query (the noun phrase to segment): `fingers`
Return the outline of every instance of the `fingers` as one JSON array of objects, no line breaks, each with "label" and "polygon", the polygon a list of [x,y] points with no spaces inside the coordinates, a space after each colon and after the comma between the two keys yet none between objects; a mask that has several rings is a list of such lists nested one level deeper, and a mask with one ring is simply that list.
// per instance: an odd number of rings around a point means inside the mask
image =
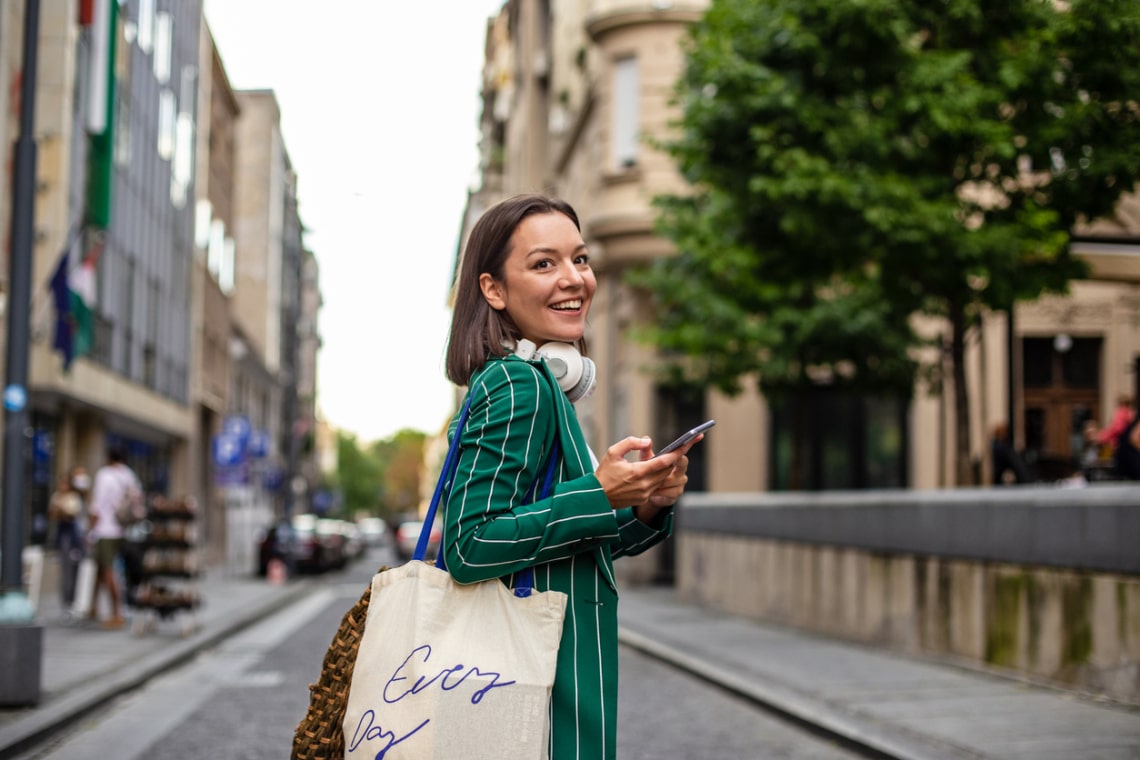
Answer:
[{"label": "fingers", "polygon": [[624,459],[631,451],[651,452],[651,439],[643,436],[629,436],[614,444],[607,449],[607,455],[614,456]]}]

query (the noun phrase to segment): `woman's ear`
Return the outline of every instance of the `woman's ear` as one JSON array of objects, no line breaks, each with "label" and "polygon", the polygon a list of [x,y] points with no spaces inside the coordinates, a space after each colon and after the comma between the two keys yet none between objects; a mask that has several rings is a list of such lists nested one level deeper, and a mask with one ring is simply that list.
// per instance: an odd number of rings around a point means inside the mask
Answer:
[{"label": "woman's ear", "polygon": [[479,284],[484,298],[493,310],[500,311],[506,308],[505,293],[500,284],[488,273],[482,273],[479,278]]}]

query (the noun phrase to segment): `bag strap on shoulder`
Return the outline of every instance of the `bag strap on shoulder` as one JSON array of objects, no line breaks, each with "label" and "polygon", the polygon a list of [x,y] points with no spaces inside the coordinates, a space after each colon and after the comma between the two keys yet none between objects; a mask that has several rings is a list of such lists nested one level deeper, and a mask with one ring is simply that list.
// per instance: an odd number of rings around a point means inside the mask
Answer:
[{"label": "bag strap on shoulder", "polygon": [[[435,489],[430,503],[412,559],[422,561],[426,555],[431,531],[444,490],[449,489],[458,463],[461,435],[468,417],[472,396],[468,394],[462,409]],[[547,499],[552,491],[553,478],[560,452],[558,439],[556,434],[544,475],[540,499]],[[514,594],[520,597],[528,597],[533,587],[533,567],[528,567],[515,575]],[[442,569],[447,569],[442,544],[437,552],[436,565]],[[533,496],[537,480],[524,497],[524,503],[529,503]]]}]

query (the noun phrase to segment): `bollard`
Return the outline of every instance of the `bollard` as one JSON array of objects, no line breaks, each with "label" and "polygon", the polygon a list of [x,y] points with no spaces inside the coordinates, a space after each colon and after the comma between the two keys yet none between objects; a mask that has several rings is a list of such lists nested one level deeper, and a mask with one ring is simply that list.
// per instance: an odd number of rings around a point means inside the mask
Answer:
[{"label": "bollard", "polygon": [[285,564],[281,559],[274,558],[268,562],[266,574],[269,584],[276,586],[281,586],[285,584],[286,580],[286,569]]}]

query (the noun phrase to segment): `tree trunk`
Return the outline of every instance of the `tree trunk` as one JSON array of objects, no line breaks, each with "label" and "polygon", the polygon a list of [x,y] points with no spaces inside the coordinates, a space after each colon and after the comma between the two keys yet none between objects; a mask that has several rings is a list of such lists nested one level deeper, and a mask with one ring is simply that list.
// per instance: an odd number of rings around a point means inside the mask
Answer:
[{"label": "tree trunk", "polygon": [[791,433],[791,454],[790,459],[788,488],[795,491],[805,490],[807,486],[806,467],[807,463],[804,456],[805,443],[808,439],[806,406],[809,402],[806,393],[801,391],[794,395],[792,428]]},{"label": "tree trunk", "polygon": [[964,309],[960,304],[952,303],[949,310],[949,316],[951,324],[951,356],[954,391],[955,467],[955,485],[959,487],[976,485],[970,457],[969,403],[964,359],[966,326]]}]

